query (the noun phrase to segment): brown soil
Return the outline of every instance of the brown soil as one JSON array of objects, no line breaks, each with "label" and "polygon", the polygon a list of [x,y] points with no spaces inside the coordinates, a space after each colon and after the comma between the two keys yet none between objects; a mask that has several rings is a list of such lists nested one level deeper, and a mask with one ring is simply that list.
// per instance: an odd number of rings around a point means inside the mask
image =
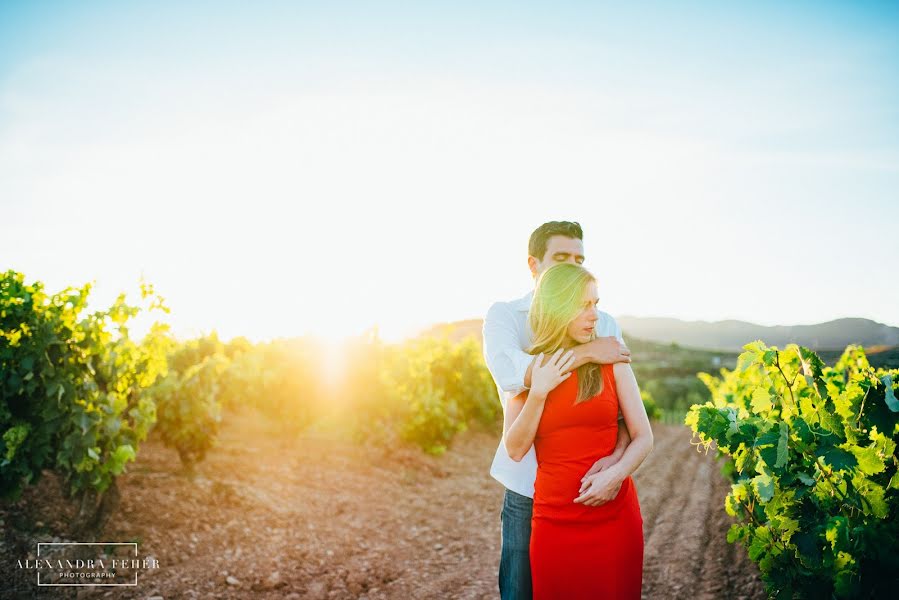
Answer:
[{"label": "brown soil", "polygon": [[[152,438],[141,447],[138,459],[118,481],[123,502],[102,536],[103,541],[139,541],[139,556],[152,555],[161,567],[139,572],[137,587],[36,588],[34,572],[16,569],[16,559],[34,558],[37,542],[63,539],[74,508],[64,499],[58,478],[49,472],[16,503],[1,507],[0,597],[211,598],[497,598],[502,488],[488,473],[499,433],[466,432],[443,457],[430,457],[409,448],[385,455],[330,436],[309,434],[296,438],[273,434],[258,419],[241,419],[242,428],[226,427],[215,450],[199,466],[194,480],[181,474],[177,454]],[[723,510],[723,499],[729,488],[712,456],[695,451],[686,427],[654,423],[655,449],[635,475],[645,528],[644,598],[765,598],[758,572],[742,548],[725,542],[730,520]]]}]

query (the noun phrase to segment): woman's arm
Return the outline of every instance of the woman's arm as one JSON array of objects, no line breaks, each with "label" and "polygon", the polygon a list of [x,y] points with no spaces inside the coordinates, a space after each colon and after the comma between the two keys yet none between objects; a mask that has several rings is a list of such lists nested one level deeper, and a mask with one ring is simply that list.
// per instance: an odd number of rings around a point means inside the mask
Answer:
[{"label": "woman's arm", "polygon": [[633,371],[628,363],[617,363],[613,365],[620,408],[631,439],[619,461],[602,471],[587,478],[581,488],[581,493],[574,502],[582,502],[586,505],[596,506],[613,499],[617,494],[623,481],[636,470],[653,448],[653,433],[639,391]]},{"label": "woman's arm", "polygon": [[570,352],[564,352],[560,347],[552,356],[544,358],[544,353],[538,354],[533,363],[533,382],[530,390],[521,393],[508,401],[504,414],[504,433],[503,440],[510,458],[517,462],[521,460],[529,450],[533,443],[548,393],[570,376],[569,365],[573,358]]},{"label": "woman's arm", "polygon": [[504,444],[511,459],[518,462],[526,455],[533,443],[537,428],[545,406],[546,395],[529,391],[525,391],[508,400],[504,416]]}]

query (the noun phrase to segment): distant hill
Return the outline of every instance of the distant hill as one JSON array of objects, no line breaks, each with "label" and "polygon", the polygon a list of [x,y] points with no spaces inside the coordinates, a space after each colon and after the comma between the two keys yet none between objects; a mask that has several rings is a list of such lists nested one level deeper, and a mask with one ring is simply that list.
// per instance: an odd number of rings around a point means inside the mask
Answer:
[{"label": "distant hill", "polygon": [[846,318],[813,325],[765,326],[734,320],[712,322],[702,321],[686,321],[670,318],[641,318],[624,316],[617,319],[625,333],[636,338],[666,344],[675,343],[688,347],[734,351],[739,351],[743,345],[759,338],[768,345],[783,347],[789,343],[796,343],[817,350],[842,350],[849,344],[859,344],[866,347],[875,346],[890,347],[899,345],[899,328],[860,318]]},{"label": "distant hill", "polygon": [[[813,325],[777,326],[765,326],[734,320],[712,322],[702,321],[686,321],[670,318],[642,318],[625,316],[617,319],[627,337],[663,344],[675,343],[682,346],[710,350],[737,352],[748,342],[759,339],[770,345],[782,347],[789,343],[796,343],[820,351],[842,351],[848,344],[859,344],[867,348],[877,347],[880,351],[899,345],[899,328],[860,318],[846,318]],[[421,336],[440,335],[445,332],[454,341],[471,335],[480,340],[482,325],[482,319],[470,319],[458,322],[437,324],[421,332]]]}]

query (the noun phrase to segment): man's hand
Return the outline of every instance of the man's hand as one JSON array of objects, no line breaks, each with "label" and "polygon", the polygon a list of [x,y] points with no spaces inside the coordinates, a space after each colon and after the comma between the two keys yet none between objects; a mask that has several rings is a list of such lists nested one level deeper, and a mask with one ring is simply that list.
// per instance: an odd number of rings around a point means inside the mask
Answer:
[{"label": "man's hand", "polygon": [[576,503],[582,503],[588,506],[599,506],[611,500],[615,499],[619,492],[623,482],[609,470],[605,470],[590,476],[583,482],[579,491],[580,495],[573,501]]},{"label": "man's hand", "polygon": [[[610,467],[619,461],[623,451],[621,452],[614,452],[597,460],[593,465],[581,479],[582,483],[586,481],[588,477],[604,470]],[[583,485],[581,490],[583,492]]]},{"label": "man's hand", "polygon": [[607,337],[599,337],[589,342],[593,347],[592,353],[593,362],[601,364],[611,364],[619,362],[631,362],[630,351],[625,344],[612,335]]}]

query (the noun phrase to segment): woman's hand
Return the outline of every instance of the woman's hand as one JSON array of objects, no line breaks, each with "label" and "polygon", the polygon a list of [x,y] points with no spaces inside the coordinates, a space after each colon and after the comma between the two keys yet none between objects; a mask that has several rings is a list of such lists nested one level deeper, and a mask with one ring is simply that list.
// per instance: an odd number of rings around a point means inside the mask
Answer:
[{"label": "woman's hand", "polygon": [[504,410],[504,436],[503,441],[510,458],[516,462],[522,460],[532,445],[543,411],[548,393],[571,375],[567,372],[574,360],[574,353],[569,351],[565,354],[561,348],[550,357],[544,357],[543,353],[537,355],[530,367],[532,373],[530,389],[509,400]]},{"label": "woman's hand", "polygon": [[563,349],[559,348],[551,357],[545,357],[543,353],[538,354],[533,364],[531,376],[531,393],[545,396],[559,384],[571,375],[569,368],[574,363],[575,355],[571,350],[563,353]]},{"label": "woman's hand", "polygon": [[604,470],[586,477],[583,482],[579,491],[580,495],[573,501],[576,503],[582,503],[588,506],[598,506],[616,498],[623,482],[612,470]]}]

